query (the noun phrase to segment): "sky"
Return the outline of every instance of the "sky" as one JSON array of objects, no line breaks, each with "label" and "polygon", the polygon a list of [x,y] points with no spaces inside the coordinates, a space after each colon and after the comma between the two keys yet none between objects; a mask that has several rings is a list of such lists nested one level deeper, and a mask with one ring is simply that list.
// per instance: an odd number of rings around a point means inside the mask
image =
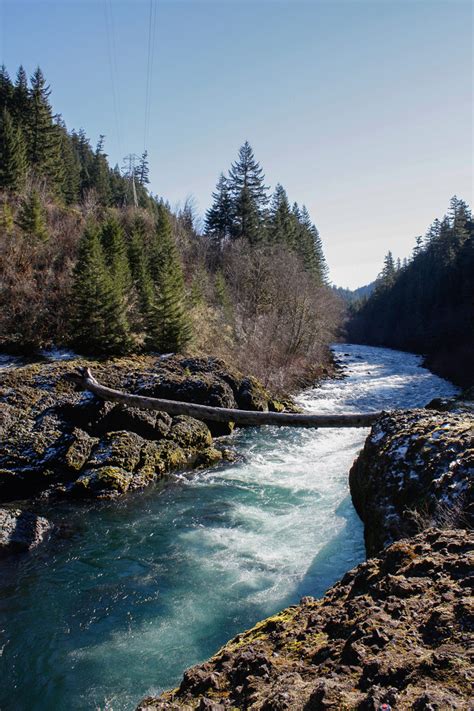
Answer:
[{"label": "sky", "polygon": [[55,111],[61,113],[69,129],[83,127],[93,144],[104,133],[110,162],[122,164],[124,155],[149,150],[151,189],[175,206],[192,196],[199,214],[204,215],[220,172],[227,171],[244,141],[248,139],[272,189],[279,182],[286,188],[290,201],[306,205],[321,234],[332,280],[339,286],[358,287],[375,279],[388,249],[401,258],[410,254],[416,236],[425,232],[432,220],[446,212],[451,195],[457,194],[473,206],[473,150],[472,3],[468,0],[213,0],[0,0],[0,58],[13,77],[21,63],[30,75],[39,63],[52,89],[51,100]]}]

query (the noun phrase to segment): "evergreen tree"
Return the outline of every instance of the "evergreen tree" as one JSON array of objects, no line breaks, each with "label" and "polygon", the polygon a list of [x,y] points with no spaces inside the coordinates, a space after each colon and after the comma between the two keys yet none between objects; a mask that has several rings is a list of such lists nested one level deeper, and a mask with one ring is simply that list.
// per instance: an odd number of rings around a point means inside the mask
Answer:
[{"label": "evergreen tree", "polygon": [[13,233],[14,227],[14,222],[13,213],[8,201],[4,198],[1,204],[0,215],[0,234],[9,235]]},{"label": "evergreen tree", "polygon": [[64,175],[62,183],[62,193],[64,200],[67,205],[72,205],[78,202],[80,195],[81,167],[79,159],[71,139],[64,130],[61,137],[61,159],[64,170]]},{"label": "evergreen tree", "polygon": [[46,241],[49,237],[46,227],[44,212],[39,195],[36,190],[32,190],[30,194],[25,200],[20,208],[17,219],[18,225],[27,236],[40,240]]},{"label": "evergreen tree", "polygon": [[100,135],[94,156],[90,166],[90,186],[95,189],[98,199],[102,205],[107,206],[110,204],[111,194],[109,170],[107,161],[107,157],[103,150],[105,135]]},{"label": "evergreen tree", "polygon": [[100,239],[105,261],[115,288],[121,301],[126,302],[132,285],[132,280],[128,258],[127,249],[124,233],[120,224],[115,216],[111,215],[100,225]]},{"label": "evergreen tree", "polygon": [[303,206],[300,212],[300,223],[302,230],[298,233],[297,250],[303,259],[306,267],[314,276],[316,282],[319,286],[327,283],[327,278],[328,270],[323,251],[321,239],[318,231],[316,227],[312,222],[306,206]]},{"label": "evergreen tree", "polygon": [[218,253],[225,242],[231,237],[233,222],[233,208],[228,181],[222,172],[216,186],[216,190],[212,193],[213,203],[206,214],[205,223],[205,232],[214,248]]},{"label": "evergreen tree", "polygon": [[191,338],[191,328],[186,311],[185,302],[185,293],[183,273],[176,247],[172,235],[171,223],[166,209],[163,205],[159,205],[156,233],[150,261],[150,269],[155,291],[152,308],[148,315],[147,332],[147,343],[148,347],[159,352],[179,352],[184,348]]},{"label": "evergreen tree", "polygon": [[144,243],[142,225],[137,222],[134,226],[128,244],[128,258],[131,276],[134,288],[137,295],[138,312],[135,316],[135,321],[139,330],[144,332],[150,319],[152,318],[152,309],[154,302],[154,292],[153,283],[151,279]]},{"label": "evergreen tree", "polygon": [[287,195],[282,185],[277,184],[272,199],[270,209],[268,232],[269,239],[272,243],[285,245],[291,249],[295,247],[297,236],[297,226],[291,211]]},{"label": "evergreen tree", "polygon": [[4,109],[11,110],[12,99],[13,95],[13,85],[5,65],[0,66],[0,111],[1,113]]},{"label": "evergreen tree", "polygon": [[22,65],[20,66],[17,73],[17,76],[12,99],[12,114],[14,119],[22,128],[25,133],[27,132],[30,118],[31,106],[30,92],[28,86],[28,81],[26,73]]},{"label": "evergreen tree", "polygon": [[267,188],[264,184],[264,177],[263,170],[255,159],[251,147],[247,141],[239,150],[239,156],[237,161],[233,163],[229,175],[228,182],[233,204],[233,218],[232,235],[235,239],[245,237],[253,244],[260,239],[260,233],[265,215],[265,211],[268,201]]},{"label": "evergreen tree", "polygon": [[139,185],[144,186],[149,185],[149,171],[148,152],[145,150],[141,155],[139,164],[137,170],[136,174]]},{"label": "evergreen tree", "polygon": [[20,129],[14,126],[10,114],[7,109],[3,109],[0,119],[0,187],[14,191],[18,191],[22,189],[25,183],[27,168],[26,152],[22,134]]},{"label": "evergreen tree", "polygon": [[84,352],[111,354],[127,352],[130,348],[130,329],[125,309],[106,266],[98,229],[94,226],[89,226],[84,233],[79,246],[78,260],[74,272],[73,297],[73,307],[74,313],[72,325],[77,348]]},{"label": "evergreen tree", "polygon": [[29,159],[30,163],[37,174],[47,177],[53,190],[60,188],[61,178],[60,145],[60,133],[53,121],[52,111],[49,101],[50,90],[39,66],[31,78],[31,111],[28,135],[29,139]]}]

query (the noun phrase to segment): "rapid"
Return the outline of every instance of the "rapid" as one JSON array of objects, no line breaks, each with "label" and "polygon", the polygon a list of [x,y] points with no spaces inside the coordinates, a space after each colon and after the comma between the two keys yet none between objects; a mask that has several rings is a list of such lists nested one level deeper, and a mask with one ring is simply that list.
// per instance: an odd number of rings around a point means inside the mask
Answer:
[{"label": "rapid", "polygon": [[[306,595],[320,596],[349,569],[364,559],[363,527],[350,502],[348,472],[369,431],[365,429],[331,429],[313,430],[263,427],[238,431],[229,442],[240,453],[239,461],[195,473],[178,475],[161,484],[112,503],[44,505],[40,511],[54,521],[66,524],[67,536],[56,538],[30,555],[0,562],[0,708],[4,711],[130,711],[142,697],[176,685],[185,668],[211,655],[231,637]],[[365,412],[425,405],[431,398],[454,395],[457,388],[422,368],[420,356],[381,348],[341,344],[334,346],[336,358],[345,367],[346,378],[327,381],[300,394],[299,403],[313,413]]]}]

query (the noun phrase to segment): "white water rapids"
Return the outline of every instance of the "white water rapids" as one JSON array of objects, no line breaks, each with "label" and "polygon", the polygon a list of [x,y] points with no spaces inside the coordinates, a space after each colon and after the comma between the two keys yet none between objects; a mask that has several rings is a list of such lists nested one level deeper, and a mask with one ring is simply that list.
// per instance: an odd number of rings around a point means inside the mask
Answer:
[{"label": "white water rapids", "polygon": [[[5,675],[0,686],[0,708],[18,711],[132,710],[142,696],[175,685],[186,667],[211,655],[230,637],[305,595],[319,596],[350,568],[364,559],[363,528],[352,506],[348,486],[348,472],[368,433],[366,429],[330,429],[312,430],[266,427],[239,431],[231,440],[243,457],[240,461],[197,473],[178,476],[173,481],[113,503],[74,507],[68,503],[44,512],[56,521],[62,517],[76,530],[72,538],[42,547],[37,553],[4,565],[5,573],[0,583],[2,667]],[[334,349],[348,377],[327,382],[300,395],[299,402],[312,413],[362,412],[422,406],[435,397],[452,395],[457,389],[420,366],[419,356],[384,349],[342,344]]]}]

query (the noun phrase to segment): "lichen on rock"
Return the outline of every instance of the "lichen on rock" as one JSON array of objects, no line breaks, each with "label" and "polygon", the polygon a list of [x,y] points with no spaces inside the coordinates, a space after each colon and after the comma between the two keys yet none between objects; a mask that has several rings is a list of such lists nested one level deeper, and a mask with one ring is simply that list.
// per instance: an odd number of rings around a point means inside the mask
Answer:
[{"label": "lichen on rock", "polygon": [[146,485],[169,472],[196,466],[209,466],[222,460],[223,454],[214,447],[212,436],[231,433],[233,423],[207,423],[185,416],[173,417],[160,411],[147,411],[102,401],[88,393],[77,391],[67,376],[78,366],[88,365],[106,386],[128,391],[207,405],[237,408],[243,403],[254,409],[265,409],[267,394],[255,379],[245,378],[218,359],[208,358],[137,356],[92,362],[81,359],[50,363],[32,363],[0,373],[0,501],[33,496],[46,490],[77,497],[114,497]]},{"label": "lichen on rock", "polygon": [[375,554],[392,541],[415,534],[425,527],[444,524],[449,527],[472,526],[474,520],[473,485],[474,463],[474,417],[470,411],[454,412],[418,409],[392,412],[381,417],[374,425],[362,451],[350,470],[350,487],[354,505],[365,526],[365,538],[368,556]]}]

